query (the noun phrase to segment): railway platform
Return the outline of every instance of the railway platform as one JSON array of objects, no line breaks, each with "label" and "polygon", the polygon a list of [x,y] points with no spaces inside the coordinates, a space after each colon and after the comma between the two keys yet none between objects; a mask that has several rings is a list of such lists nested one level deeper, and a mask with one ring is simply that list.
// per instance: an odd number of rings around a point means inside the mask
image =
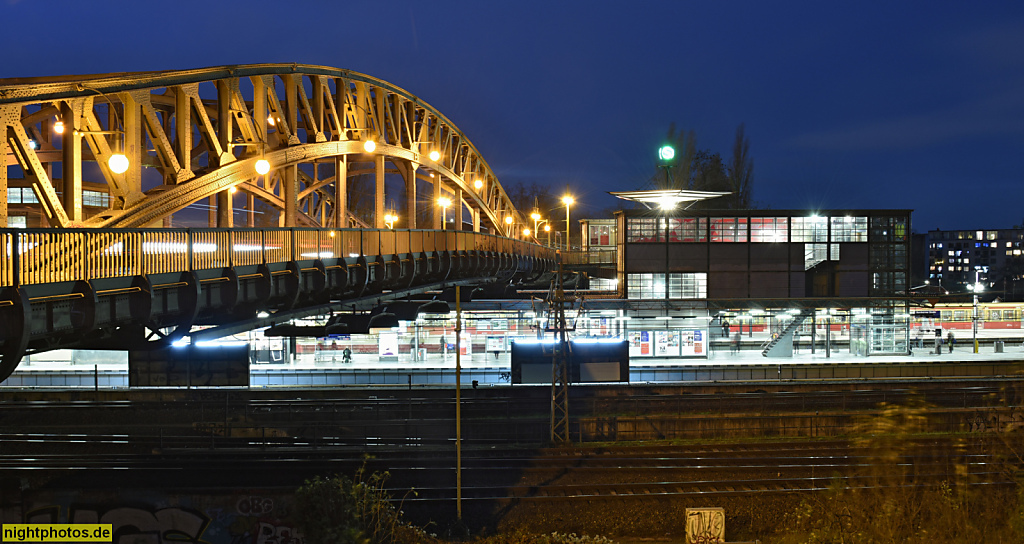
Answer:
[{"label": "railway platform", "polygon": [[[951,352],[944,344],[938,354],[932,345],[915,348],[910,355],[877,355],[866,357],[852,354],[839,337],[833,349],[827,351],[821,342],[812,350],[808,344],[788,358],[767,358],[761,355],[760,347],[764,339],[756,335],[743,338],[739,351],[733,351],[728,343],[714,344],[706,358],[631,358],[629,382],[634,383],[709,381],[751,381],[817,379],[916,379],[1008,376],[1024,372],[1024,335],[1017,331],[986,331],[979,335],[979,352],[975,354],[970,337],[960,339]],[[456,360],[453,353],[436,353],[414,360],[410,354],[399,355],[396,360],[386,360],[371,354],[353,354],[351,362],[344,362],[339,351],[296,354],[290,361],[250,365],[250,388],[294,387],[422,387],[454,385]],[[33,356],[0,386],[4,388],[86,388],[103,389],[128,387],[127,355],[116,352],[93,352],[89,364],[69,364],[72,354],[55,351]],[[509,352],[478,352],[461,358],[461,382],[464,387],[495,387],[511,385],[511,362]],[[1001,342],[1001,352],[997,352],[996,342]]]}]

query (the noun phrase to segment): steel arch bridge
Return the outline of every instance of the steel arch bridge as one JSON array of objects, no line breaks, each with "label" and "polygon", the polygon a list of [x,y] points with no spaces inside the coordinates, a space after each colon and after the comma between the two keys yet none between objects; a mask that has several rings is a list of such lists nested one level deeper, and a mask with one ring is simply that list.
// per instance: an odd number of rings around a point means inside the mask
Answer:
[{"label": "steel arch bridge", "polygon": [[[443,114],[407,91],[369,76],[336,68],[293,64],[229,66],[193,70],[0,80],[0,227],[15,213],[25,213],[27,229],[0,229],[0,246],[6,253],[0,272],[0,381],[11,373],[25,354],[59,348],[132,349],[162,346],[199,325],[251,324],[257,312],[313,313],[342,300],[404,293],[461,282],[532,277],[552,268],[553,252],[527,240],[512,239],[512,226],[527,224],[475,147]],[[405,215],[397,230],[385,211],[387,175],[401,175]],[[175,228],[190,206],[209,201],[205,228]],[[372,175],[372,207],[351,208],[353,182]],[[436,201],[444,195],[455,205],[456,231],[444,230]],[[112,169],[108,159],[123,152],[129,166],[121,174]],[[269,161],[269,173],[257,174],[256,162]],[[245,205],[235,206],[235,192],[244,196]],[[429,225],[417,225],[417,216],[429,217]]]}]

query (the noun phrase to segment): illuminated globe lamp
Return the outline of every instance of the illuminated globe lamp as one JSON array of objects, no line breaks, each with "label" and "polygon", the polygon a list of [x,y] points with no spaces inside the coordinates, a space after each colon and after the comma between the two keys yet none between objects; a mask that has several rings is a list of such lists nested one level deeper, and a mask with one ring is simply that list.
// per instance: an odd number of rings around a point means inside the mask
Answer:
[{"label": "illuminated globe lamp", "polygon": [[257,160],[254,166],[257,174],[262,175],[266,175],[270,170],[270,163],[264,158],[260,158],[262,159]]},{"label": "illuminated globe lamp", "polygon": [[440,154],[438,151],[434,150],[429,153],[429,157],[431,161],[437,162],[440,158]]},{"label": "illuminated globe lamp", "polygon": [[373,153],[376,148],[376,143],[371,139],[369,139],[364,142],[363,147],[364,151],[368,153]]},{"label": "illuminated globe lamp", "polygon": [[482,187],[483,186],[483,182],[480,178],[476,179],[474,183],[474,187],[479,191]]},{"label": "illuminated globe lamp", "polygon": [[127,171],[129,164],[129,160],[124,154],[119,152],[119,153],[112,154],[108,160],[108,166],[113,173],[117,174],[122,174]]},{"label": "illuminated globe lamp", "polygon": [[442,230],[446,230],[446,209],[453,203],[450,199],[446,197],[440,197],[437,202],[442,209]]}]

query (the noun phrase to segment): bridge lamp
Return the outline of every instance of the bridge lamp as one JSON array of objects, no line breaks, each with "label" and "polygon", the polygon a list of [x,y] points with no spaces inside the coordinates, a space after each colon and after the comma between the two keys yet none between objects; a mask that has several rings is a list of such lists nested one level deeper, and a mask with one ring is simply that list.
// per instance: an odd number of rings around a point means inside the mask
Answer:
[{"label": "bridge lamp", "polygon": [[270,170],[270,164],[266,159],[262,158],[255,162],[255,171],[260,175],[266,175]]},{"label": "bridge lamp", "polygon": [[62,121],[58,120],[53,124],[53,131],[58,134],[63,134],[64,130],[64,125]]},{"label": "bridge lamp", "polygon": [[120,174],[126,172],[129,166],[129,160],[123,153],[117,152],[119,153],[112,154],[108,160],[108,166],[113,173]]},{"label": "bridge lamp", "polygon": [[429,153],[429,157],[431,161],[437,162],[440,158],[440,154],[438,151],[434,150]]},{"label": "bridge lamp", "polygon": [[238,191],[237,186],[231,186],[228,190],[230,194],[233,194],[237,192]]},{"label": "bridge lamp", "polygon": [[482,187],[483,186],[483,182],[480,178],[476,179],[474,183],[474,187],[479,191]]},{"label": "bridge lamp", "polygon": [[390,229],[394,229],[394,224],[398,218],[396,215],[390,213],[385,215],[384,220],[386,226]]},{"label": "bridge lamp", "polygon": [[508,227],[507,228],[508,236],[511,236],[512,228],[514,222],[514,218],[513,217],[509,215],[510,216],[506,216],[504,220]]},{"label": "bridge lamp", "polygon": [[442,209],[442,230],[446,230],[446,213],[447,207],[451,205],[452,203],[450,199],[446,197],[440,197],[437,202]]},{"label": "bridge lamp", "polygon": [[524,228],[522,232],[524,237],[524,238],[528,238],[530,236],[531,232],[532,231],[528,228]]},{"label": "bridge lamp", "polygon": [[574,204],[574,198],[570,195],[566,195],[561,199],[566,208],[566,250],[568,250],[570,245],[569,243],[570,239],[570,206]]},{"label": "bridge lamp", "polygon": [[549,248],[551,245],[551,228],[550,224],[544,224],[544,229],[547,234],[547,244]]},{"label": "bridge lamp", "polygon": [[364,142],[363,146],[364,150],[368,153],[373,153],[376,148],[376,143],[371,139],[369,139]]}]

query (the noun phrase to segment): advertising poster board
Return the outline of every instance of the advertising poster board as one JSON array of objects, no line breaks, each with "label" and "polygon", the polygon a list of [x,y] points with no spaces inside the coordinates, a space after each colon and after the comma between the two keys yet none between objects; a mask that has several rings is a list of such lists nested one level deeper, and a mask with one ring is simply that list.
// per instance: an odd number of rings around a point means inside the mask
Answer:
[{"label": "advertising poster board", "polygon": [[652,348],[651,331],[632,331],[628,333],[629,353],[629,357],[648,357],[653,355]]},{"label": "advertising poster board", "polygon": [[678,357],[680,354],[680,333],[677,331],[655,331],[655,356],[666,357]]},{"label": "advertising poster board", "polygon": [[684,330],[679,331],[680,337],[681,356],[697,356],[702,357],[707,356],[706,342],[707,336],[706,330]]},{"label": "advertising poster board", "polygon": [[485,351],[489,352],[502,351],[507,351],[506,338],[505,336],[487,336],[486,338]]},{"label": "advertising poster board", "polygon": [[385,361],[398,361],[398,335],[394,332],[379,332],[378,347],[380,360]]}]

